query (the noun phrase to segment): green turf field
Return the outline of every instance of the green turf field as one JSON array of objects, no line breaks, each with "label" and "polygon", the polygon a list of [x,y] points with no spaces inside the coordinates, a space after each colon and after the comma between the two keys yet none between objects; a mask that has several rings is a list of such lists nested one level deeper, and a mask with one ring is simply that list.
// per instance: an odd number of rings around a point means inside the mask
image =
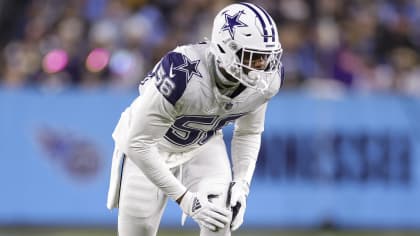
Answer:
[{"label": "green turf field", "polygon": [[[277,231],[255,230],[250,231],[238,231],[233,233],[232,236],[355,236],[420,236],[420,232],[400,231],[323,231],[308,231],[304,230],[288,231]],[[4,229],[0,228],[0,236],[73,236],[117,236],[116,230],[110,229],[73,229],[51,228],[46,229],[44,228],[8,228]],[[158,234],[158,236],[199,236],[197,231],[181,229],[175,229],[173,230],[161,230]]]}]

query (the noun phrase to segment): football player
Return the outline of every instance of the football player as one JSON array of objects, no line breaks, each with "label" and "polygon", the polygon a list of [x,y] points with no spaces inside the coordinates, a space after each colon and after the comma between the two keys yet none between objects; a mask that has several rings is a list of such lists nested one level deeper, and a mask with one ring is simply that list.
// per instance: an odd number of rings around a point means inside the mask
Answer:
[{"label": "football player", "polygon": [[[141,83],[139,87],[140,94],[123,113],[113,133],[115,144],[107,206],[110,209],[119,207],[118,222],[118,232],[120,236],[151,236],[156,234],[168,198],[178,203],[183,212],[183,220],[189,215],[200,227],[200,235],[229,235],[243,223],[247,197],[259,150],[267,103],[278,91],[282,83],[284,73],[280,60],[282,53],[275,22],[265,10],[258,6],[248,3],[236,3],[223,8],[215,17],[210,41],[197,44],[181,46],[167,53]],[[232,162],[231,166],[223,138],[222,128],[232,122],[235,123],[231,150]]]}]

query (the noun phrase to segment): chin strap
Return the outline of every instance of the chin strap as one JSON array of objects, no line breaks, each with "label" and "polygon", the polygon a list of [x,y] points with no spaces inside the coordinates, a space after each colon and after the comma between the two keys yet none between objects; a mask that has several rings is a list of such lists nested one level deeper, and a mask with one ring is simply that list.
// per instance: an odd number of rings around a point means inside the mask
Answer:
[{"label": "chin strap", "polygon": [[237,80],[233,81],[227,78],[221,70],[222,70],[219,65],[218,66],[216,61],[215,63],[215,67],[216,77],[217,81],[219,81],[221,85],[221,86],[226,87],[235,87],[239,85],[241,83]]}]

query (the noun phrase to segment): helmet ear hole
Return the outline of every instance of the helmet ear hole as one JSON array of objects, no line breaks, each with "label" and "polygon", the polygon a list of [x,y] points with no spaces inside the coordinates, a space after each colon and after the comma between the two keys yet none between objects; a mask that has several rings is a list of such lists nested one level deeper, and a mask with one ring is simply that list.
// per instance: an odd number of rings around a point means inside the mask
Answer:
[{"label": "helmet ear hole", "polygon": [[232,42],[229,43],[229,48],[233,51],[237,51],[239,48],[238,44],[232,41]]}]

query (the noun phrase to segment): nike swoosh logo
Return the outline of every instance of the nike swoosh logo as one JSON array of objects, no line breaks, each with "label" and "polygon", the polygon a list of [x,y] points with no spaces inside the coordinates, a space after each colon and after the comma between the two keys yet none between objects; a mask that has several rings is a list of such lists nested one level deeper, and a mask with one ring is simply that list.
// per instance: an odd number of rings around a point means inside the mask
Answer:
[{"label": "nike swoosh logo", "polygon": [[175,74],[173,72],[173,64],[171,64],[169,72],[169,77],[171,78],[175,77]]}]

